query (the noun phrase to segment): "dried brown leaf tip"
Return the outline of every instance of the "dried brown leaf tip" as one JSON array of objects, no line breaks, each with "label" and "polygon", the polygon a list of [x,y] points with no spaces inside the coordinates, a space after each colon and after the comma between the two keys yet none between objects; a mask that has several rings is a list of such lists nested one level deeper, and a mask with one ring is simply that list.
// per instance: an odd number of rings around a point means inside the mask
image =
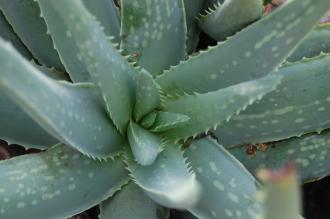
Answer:
[{"label": "dried brown leaf tip", "polygon": [[253,145],[255,144],[251,144],[247,146],[246,151],[247,154],[252,157],[256,155],[257,151],[261,151],[264,152],[268,149],[268,145],[264,143],[256,143],[258,144]]},{"label": "dried brown leaf tip", "polygon": [[7,144],[1,141],[0,144],[0,160],[10,159],[9,158],[11,157],[10,154],[7,149]]},{"label": "dried brown leaf tip", "polygon": [[138,58],[140,55],[140,53],[138,52],[134,52],[131,54],[131,58]]},{"label": "dried brown leaf tip", "polygon": [[119,8],[121,8],[121,0],[116,0],[114,1],[116,6]]},{"label": "dried brown leaf tip", "polygon": [[274,10],[281,5],[287,1],[285,0],[272,0],[270,3],[264,6],[264,14],[265,16],[268,15]]},{"label": "dried brown leaf tip", "polygon": [[258,143],[257,145],[256,143],[257,150],[264,152],[265,151],[268,149],[268,145],[264,143]]},{"label": "dried brown leaf tip", "polygon": [[246,153],[250,156],[252,157],[256,155],[257,149],[258,148],[254,145],[251,144],[247,146]]}]

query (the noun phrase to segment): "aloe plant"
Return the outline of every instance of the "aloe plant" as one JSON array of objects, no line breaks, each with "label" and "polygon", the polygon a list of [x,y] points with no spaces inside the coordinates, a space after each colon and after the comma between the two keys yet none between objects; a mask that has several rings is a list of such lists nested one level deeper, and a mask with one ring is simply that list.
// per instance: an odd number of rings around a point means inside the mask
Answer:
[{"label": "aloe plant", "polygon": [[[0,218],[67,218],[100,203],[100,218],[169,218],[169,208],[184,209],[199,218],[252,218],[263,213],[264,206],[255,197],[262,185],[253,175],[256,168],[263,160],[254,165],[252,158],[237,146],[241,145],[282,140],[277,159],[269,164],[271,168],[284,161],[283,156],[291,150],[296,160],[307,160],[308,153],[297,153],[293,141],[300,141],[312,147],[316,139],[328,146],[327,133],[320,133],[330,127],[329,113],[330,103],[329,89],[330,57],[327,53],[328,45],[327,25],[313,28],[330,8],[329,0],[291,0],[269,16],[261,17],[262,2],[258,0],[244,1],[245,11],[240,0],[213,1],[151,0],[121,0],[119,13],[113,0],[0,0],[0,59],[2,63],[0,73],[0,138],[12,144],[43,150],[39,153],[23,155],[0,162]],[[200,52],[197,47],[201,30],[221,43]],[[322,177],[328,168],[318,172],[313,159],[309,157],[311,176],[316,179]],[[314,40],[327,45],[315,47]],[[288,138],[310,133],[296,140]]]}]

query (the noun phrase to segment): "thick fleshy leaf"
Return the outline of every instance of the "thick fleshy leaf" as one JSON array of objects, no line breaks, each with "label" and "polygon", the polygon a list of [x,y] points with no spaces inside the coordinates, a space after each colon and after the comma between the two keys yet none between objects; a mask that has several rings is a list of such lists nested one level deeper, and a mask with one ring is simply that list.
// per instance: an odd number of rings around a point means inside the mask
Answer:
[{"label": "thick fleshy leaf", "polygon": [[23,42],[28,48],[31,52],[34,57],[42,64],[44,64],[49,67],[54,67],[59,70],[64,70],[64,68],[55,49],[51,38],[47,33],[47,29],[46,25],[44,21],[40,16],[40,10],[38,4],[33,0],[0,0],[0,7],[5,16],[9,22],[12,26],[14,30]]},{"label": "thick fleshy leaf", "polygon": [[98,1],[83,0],[83,2],[86,7],[96,18],[101,24],[101,25],[104,29],[105,34],[108,36],[114,37],[113,41],[116,43],[120,43],[120,23],[119,18],[116,7],[115,6],[114,0],[96,0]]},{"label": "thick fleshy leaf", "polygon": [[137,124],[132,121],[131,121],[128,128],[128,140],[130,144],[131,149],[135,159],[139,164],[144,165],[150,165],[154,162],[157,157],[158,153],[161,151],[161,147],[162,143],[160,136],[157,135],[149,131],[144,129]]},{"label": "thick fleshy leaf", "polygon": [[[90,80],[90,76],[86,65],[81,54],[79,53],[79,49],[71,33],[68,29],[64,22],[63,18],[61,18],[59,14],[52,5],[50,1],[42,0],[38,0],[39,5],[42,12],[42,15],[46,21],[47,27],[54,41],[54,44],[66,68],[67,72],[69,72],[71,79],[75,82],[84,82]],[[114,6],[114,2],[106,0],[90,1],[85,0],[84,3],[89,11],[100,21],[102,26],[105,28],[105,32],[110,35],[117,36],[117,41],[119,34],[119,22]]]},{"label": "thick fleshy leaf", "polygon": [[16,49],[25,57],[30,60],[32,59],[32,56],[25,46],[21,41],[17,35],[14,31],[11,26],[6,19],[1,10],[0,11],[0,36],[4,39],[11,42]]},{"label": "thick fleshy leaf", "polygon": [[202,194],[196,206],[187,209],[199,218],[218,219],[229,219],[233,218],[242,219],[249,219],[256,214],[260,212],[261,206],[256,202],[255,197],[259,184],[245,168],[229,153],[221,146],[211,139],[202,139],[193,142],[186,151],[185,153],[193,169],[196,173],[197,179],[200,182]]},{"label": "thick fleshy leaf", "polygon": [[263,180],[265,184],[265,188],[262,195],[264,200],[260,200],[263,202],[264,212],[260,216],[254,218],[267,219],[304,219],[300,216],[301,210],[301,200],[300,189],[298,181],[298,177],[294,167],[289,165],[282,169],[274,171],[272,170],[262,170],[258,173],[262,181]]},{"label": "thick fleshy leaf", "polygon": [[[229,149],[229,152],[233,154],[252,174],[256,174],[258,169],[265,168],[275,169],[279,168],[288,162],[294,162],[297,167],[303,182],[317,180],[329,174],[330,170],[330,166],[329,162],[330,156],[330,132],[328,131],[321,134],[310,134],[298,138],[294,138],[282,141],[253,146],[252,145],[233,148]],[[253,152],[249,152],[252,148]]]},{"label": "thick fleshy leaf", "polygon": [[33,61],[29,62],[36,68],[44,74],[49,77],[55,80],[64,81],[70,81],[70,80],[69,76],[65,73],[58,71],[54,68],[49,68],[43,65],[39,65],[37,64]]},{"label": "thick fleshy leaf", "polygon": [[281,77],[273,76],[269,76],[252,81],[246,82],[216,91],[204,94],[188,95],[179,97],[176,99],[169,99],[164,105],[164,111],[171,112],[187,115],[190,119],[187,123],[180,127],[172,129],[163,134],[167,138],[177,140],[182,138],[185,139],[203,132],[205,132],[212,128],[216,127],[224,121],[230,119],[235,113],[237,114],[242,110],[243,110],[257,100],[259,100],[266,94],[274,90],[281,81]]},{"label": "thick fleshy leaf", "polygon": [[47,25],[48,30],[50,33],[54,42],[54,45],[59,54],[60,58],[61,58],[66,70],[70,75],[71,80],[74,82],[85,82],[90,80],[90,76],[84,61],[79,53],[79,50],[72,36],[70,31],[68,31],[62,18],[58,14],[54,7],[52,7],[49,1],[38,0],[39,5],[42,13],[42,17],[44,18]]},{"label": "thick fleshy leaf", "polygon": [[2,92],[0,94],[0,139],[7,141],[10,144],[16,144],[23,145],[24,147],[41,149],[45,149],[57,143],[58,141],[41,128],[38,124],[34,121],[14,103]]},{"label": "thick fleshy leaf", "polygon": [[184,5],[186,17],[187,29],[186,50],[187,54],[193,53],[198,43],[199,39],[200,30],[197,23],[197,17],[200,12],[203,8],[204,4],[204,0],[195,0],[192,4],[191,0],[184,0]]},{"label": "thick fleshy leaf", "polygon": [[123,49],[125,54],[130,55],[133,61],[137,61],[139,65],[146,69],[153,75],[160,74],[164,69],[168,69],[170,66],[178,64],[184,57],[185,53],[185,43],[186,29],[184,8],[182,0],[162,0],[158,1],[142,0],[137,1],[133,0],[122,0],[121,3],[121,34],[122,38],[121,43],[121,49]]},{"label": "thick fleshy leaf", "polygon": [[51,4],[61,16],[67,26],[67,30],[71,33],[80,52],[79,52],[86,64],[88,70],[100,90],[108,112],[114,123],[121,133],[125,132],[129,122],[133,109],[134,101],[135,83],[133,80],[136,76],[137,71],[127,61],[114,47],[109,41],[107,37],[102,30],[100,25],[84,6],[81,0],[72,1],[68,0],[49,0]]},{"label": "thick fleshy leaf", "polygon": [[120,161],[107,161],[101,162],[90,159],[75,150],[63,145],[58,145],[44,152],[37,154],[25,155],[0,162],[0,192],[1,196],[0,205],[0,218],[7,218],[15,219],[28,218],[41,219],[50,218],[67,218],[85,210],[93,206],[106,199],[119,189],[124,184],[128,182],[128,175],[123,163]]},{"label": "thick fleshy leaf", "polygon": [[295,136],[300,136],[306,133],[318,131],[319,132],[330,127],[330,120],[329,116],[330,108],[330,89],[329,85],[330,77],[330,55],[324,55],[309,60],[305,60],[299,63],[291,64],[281,68],[278,72],[274,72],[273,75],[279,75],[283,76],[283,81],[276,90],[268,94],[260,101],[248,107],[247,110],[236,116],[232,117],[230,121],[219,126],[215,132],[217,136],[221,139],[221,143],[226,146],[231,146],[239,144],[259,143],[279,140]]},{"label": "thick fleshy leaf", "polygon": [[293,62],[301,60],[304,57],[311,58],[320,55],[321,52],[328,53],[330,53],[330,23],[326,23],[321,25],[320,25],[313,29],[301,43],[294,51],[292,55],[287,59],[289,62]]},{"label": "thick fleshy leaf", "polygon": [[191,118],[183,114],[166,112],[158,111],[157,114],[156,118],[150,130],[154,132],[161,132],[175,128],[180,127],[187,123],[190,119]]},{"label": "thick fleshy leaf", "polygon": [[136,94],[136,99],[135,103],[134,114],[136,121],[138,121],[144,116],[156,108],[159,107],[160,103],[160,96],[159,87],[149,73],[145,71],[140,71],[139,74],[137,81]]},{"label": "thick fleshy leaf", "polygon": [[214,9],[204,15],[200,16],[199,20],[199,24],[202,29],[209,35],[213,38],[219,41],[223,41],[228,37],[233,35],[251,23],[262,17],[263,11],[263,4],[262,0],[226,0],[223,5],[219,3],[214,5]]},{"label": "thick fleshy leaf", "polygon": [[92,84],[73,85],[65,82],[58,82],[45,76],[34,67],[14,50],[10,44],[0,41],[0,60],[3,64],[0,73],[0,89],[4,92],[46,130],[60,141],[66,143],[84,153],[96,157],[107,157],[119,151],[123,145],[123,140],[106,115],[104,108],[95,88]]},{"label": "thick fleshy leaf", "polygon": [[157,112],[154,111],[144,117],[141,122],[141,126],[147,129],[151,127],[154,123],[156,119],[157,115]]},{"label": "thick fleshy leaf", "polygon": [[221,43],[214,47],[191,58],[166,72],[157,78],[157,81],[164,91],[171,94],[189,92],[187,93],[197,92],[202,93],[210,91],[214,91],[238,83],[262,77],[278,67],[293,50],[297,44],[330,8],[330,1],[326,0],[292,0],[268,16],[255,23],[228,40],[224,43]]},{"label": "thick fleshy leaf", "polygon": [[120,192],[119,192],[113,197],[101,203],[100,210],[100,219],[169,219],[169,211],[166,209],[158,205],[149,198],[138,186],[133,183],[129,183],[128,185],[124,186]]},{"label": "thick fleshy leaf", "polygon": [[[28,148],[45,149],[58,143],[58,141],[44,130],[29,116],[23,111],[9,98],[3,93],[1,93],[0,98],[0,124],[2,124],[0,127],[0,139],[7,141],[10,144],[18,144]],[[56,71],[54,68],[48,68],[45,66],[41,66],[31,61],[31,63],[43,73],[48,76],[54,79],[59,80],[67,80],[66,76],[64,73]]]},{"label": "thick fleshy leaf", "polygon": [[188,169],[184,159],[177,145],[172,144],[168,144],[152,165],[148,166],[140,166],[131,159],[128,159],[128,167],[137,184],[143,189],[150,198],[161,205],[172,208],[184,208],[193,206],[196,202],[200,194],[199,185],[195,178],[195,174],[190,172]]}]

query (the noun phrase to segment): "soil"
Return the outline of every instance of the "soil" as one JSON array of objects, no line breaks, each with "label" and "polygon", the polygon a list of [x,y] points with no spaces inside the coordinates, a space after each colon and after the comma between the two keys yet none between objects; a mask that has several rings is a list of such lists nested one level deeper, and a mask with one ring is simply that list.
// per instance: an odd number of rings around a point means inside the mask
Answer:
[{"label": "soil", "polygon": [[329,176],[327,177],[326,177],[321,180],[314,182],[305,184],[303,187],[303,207],[304,215],[306,219],[325,219],[330,218],[330,183],[330,176]]}]

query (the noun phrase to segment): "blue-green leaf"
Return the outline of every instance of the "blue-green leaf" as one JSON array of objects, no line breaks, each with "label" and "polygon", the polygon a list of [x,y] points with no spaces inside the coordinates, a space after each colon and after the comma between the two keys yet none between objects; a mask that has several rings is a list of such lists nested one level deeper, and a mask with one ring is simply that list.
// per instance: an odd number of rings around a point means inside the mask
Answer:
[{"label": "blue-green leaf", "polygon": [[203,93],[213,91],[238,83],[262,77],[278,67],[292,51],[300,40],[306,35],[319,20],[330,8],[330,0],[293,0],[288,2],[276,11],[250,26],[225,42],[200,53],[166,72],[158,77],[156,81],[166,93],[177,94],[196,92]]},{"label": "blue-green leaf", "polygon": [[135,159],[140,165],[150,165],[154,162],[157,157],[158,153],[161,151],[161,147],[162,143],[160,136],[157,135],[145,129],[144,129],[137,124],[132,121],[131,121],[128,128],[128,140],[130,144],[131,149]]},{"label": "blue-green leaf", "polygon": [[137,61],[139,65],[146,69],[153,75],[160,74],[164,69],[168,69],[170,66],[178,64],[184,57],[185,53],[185,43],[186,29],[184,8],[182,0],[162,0],[158,1],[142,0],[137,1],[133,0],[122,0],[121,3],[121,28],[121,38],[122,36],[121,47],[126,55],[131,55],[132,61]]},{"label": "blue-green leaf", "polygon": [[259,185],[259,184],[245,168],[229,153],[221,146],[211,139],[202,139],[193,142],[188,148],[185,153],[194,171],[201,186],[202,193],[197,205],[187,209],[199,218],[218,219],[230,219],[235,218],[244,219],[248,219],[260,212],[261,206],[256,202],[255,198]]},{"label": "blue-green leaf", "polygon": [[66,82],[59,82],[49,78],[40,72],[14,50],[10,44],[0,41],[0,62],[4,63],[0,71],[0,89],[4,92],[37,122],[51,134],[59,140],[73,147],[86,154],[96,157],[108,157],[119,151],[124,143],[122,137],[113,126],[104,111],[104,107],[96,91],[95,87],[91,84],[72,85]]},{"label": "blue-green leaf", "polygon": [[131,158],[127,160],[129,169],[137,184],[145,191],[148,196],[156,202],[164,206],[172,208],[183,208],[190,207],[195,204],[199,196],[200,191],[199,189],[199,185],[195,178],[195,174],[190,172],[187,167],[179,149],[177,145],[169,143],[151,166],[141,166],[134,162]]},{"label": "blue-green leaf", "polygon": [[231,36],[253,22],[261,18],[263,11],[263,5],[262,0],[226,0],[223,5],[219,3],[214,5],[210,12],[206,12],[206,15],[201,15],[199,19],[199,24],[201,28],[209,35],[218,41],[222,41]]},{"label": "blue-green leaf", "polygon": [[43,65],[39,65],[37,64],[32,60],[30,63],[41,72],[45,75],[53,79],[61,81],[70,81],[70,79],[68,75],[66,73],[58,71],[54,68],[49,68]]},{"label": "blue-green leaf", "polygon": [[51,38],[47,33],[47,29],[46,25],[44,21],[40,16],[40,10],[37,3],[32,0],[0,0],[0,7],[5,16],[9,22],[12,26],[14,30],[23,42],[28,48],[32,54],[40,63],[44,64],[49,67],[55,67],[56,69],[64,71],[64,68],[55,49],[54,50],[53,42]]},{"label": "blue-green leaf", "polygon": [[120,192],[119,192],[113,197],[101,203],[100,210],[100,219],[168,219],[169,215],[169,211],[166,209],[158,205],[149,198],[138,186],[133,183],[129,183],[128,185],[124,186]]},{"label": "blue-green leaf", "polygon": [[171,129],[180,127],[187,123],[190,119],[191,118],[183,114],[167,112],[158,111],[157,114],[156,118],[150,130],[154,132],[161,132],[166,131]]},{"label": "blue-green leaf", "polygon": [[0,96],[0,139],[7,141],[10,144],[16,144],[23,145],[24,147],[41,149],[45,149],[57,143],[58,141],[41,128],[38,124],[34,121],[14,103],[3,93],[1,93]]},{"label": "blue-green leaf", "polygon": [[[84,82],[90,80],[90,76],[86,65],[82,57],[79,53],[79,49],[70,31],[66,25],[63,19],[51,4],[51,2],[49,1],[38,0],[39,5],[43,16],[46,22],[48,30],[51,34],[55,46],[62,60],[62,61],[70,75],[71,79],[75,82]],[[114,6],[114,2],[106,0],[90,1],[85,0],[84,2],[87,8],[101,23],[101,24],[105,29],[106,34],[113,36],[117,36],[117,40],[118,42],[119,30],[119,22]]]},{"label": "blue-green leaf", "polygon": [[151,127],[155,122],[157,116],[157,112],[155,111],[154,111],[150,113],[144,117],[141,121],[141,126],[147,129]]},{"label": "blue-green leaf", "polygon": [[184,0],[184,6],[185,10],[187,27],[186,46],[186,52],[189,54],[193,52],[197,46],[199,40],[200,30],[197,23],[197,16],[200,12],[202,9],[204,4],[204,0],[195,0],[192,4],[191,2],[193,1],[189,0]]},{"label": "blue-green leaf", "polygon": [[251,173],[256,174],[258,169],[265,168],[275,169],[279,168],[288,162],[294,162],[300,172],[300,177],[303,182],[317,180],[329,174],[330,168],[329,160],[330,158],[330,132],[327,131],[321,134],[311,134],[282,141],[264,144],[262,149],[260,149],[256,146],[248,146],[250,147],[254,147],[255,153],[250,155],[247,152],[247,146],[236,147],[229,149],[229,152],[233,154]]},{"label": "blue-green leaf", "polygon": [[31,61],[32,57],[30,53],[17,35],[13,30],[11,26],[6,19],[1,10],[0,11],[0,36],[4,39],[10,41],[17,50],[24,56]]},{"label": "blue-green leaf", "polygon": [[156,108],[159,107],[160,103],[160,94],[159,87],[149,73],[143,70],[138,73],[140,74],[139,75],[137,80],[136,95],[136,99],[134,111],[134,115],[137,122],[138,121],[144,116]]},{"label": "blue-green leaf", "polygon": [[70,31],[67,31],[67,28],[62,18],[58,14],[54,7],[51,6],[50,1],[46,1],[38,0],[39,5],[42,13],[42,17],[44,18],[47,25],[48,30],[50,33],[54,42],[54,45],[57,50],[62,61],[65,67],[67,72],[69,73],[70,77],[73,82],[85,82],[90,80],[90,76],[87,69],[86,65],[82,57],[79,53],[79,50],[72,35]]},{"label": "blue-green leaf", "polygon": [[321,52],[328,53],[330,53],[330,23],[327,23],[319,25],[311,31],[301,43],[294,51],[287,60],[290,62],[293,62],[298,61],[305,57],[310,58],[320,55]]},{"label": "blue-green leaf", "polygon": [[260,99],[266,94],[274,90],[281,81],[281,77],[273,76],[268,76],[261,79],[242,83],[225,88],[217,91],[204,94],[188,95],[182,96],[174,99],[170,99],[164,103],[164,111],[171,112],[187,115],[190,119],[187,123],[182,126],[175,128],[165,132],[164,136],[170,139],[177,140],[182,138],[185,139],[218,126],[226,120],[228,121],[235,113],[237,114],[257,100]]},{"label": "blue-green leaf", "polygon": [[[134,103],[135,81],[132,79],[136,77],[137,72],[127,61],[114,47],[109,41],[107,37],[102,30],[101,26],[84,6],[81,0],[74,1],[66,0],[50,0],[51,5],[53,6],[63,19],[67,26],[67,31],[70,31],[80,52],[79,53],[86,63],[87,68],[94,80],[101,93],[106,106],[107,111],[114,123],[121,133],[125,132],[132,114]],[[42,2],[47,0],[38,0]]]},{"label": "blue-green leaf", "polygon": [[221,143],[226,146],[233,146],[239,144],[259,143],[279,140],[312,132],[319,132],[330,127],[330,120],[329,116],[330,108],[330,89],[329,85],[330,77],[330,55],[323,55],[309,60],[308,59],[297,63],[287,65],[272,74],[282,76],[283,80],[276,90],[269,93],[260,101],[250,106],[243,112],[236,116],[232,117],[230,121],[219,126],[215,132],[218,137],[221,138]]},{"label": "blue-green leaf", "polygon": [[95,1],[87,0],[83,0],[83,2],[86,7],[96,18],[101,24],[101,25],[104,29],[105,34],[108,36],[114,37],[113,41],[117,43],[120,43],[120,23],[119,18],[116,7],[115,6],[114,0],[99,0]]},{"label": "blue-green leaf", "polygon": [[30,218],[36,219],[55,218],[67,218],[83,211],[95,205],[111,196],[124,184],[128,182],[128,175],[123,163],[120,161],[107,161],[101,162],[90,159],[75,150],[63,145],[58,145],[44,152],[37,154],[25,155],[0,162],[0,193],[1,197],[0,204],[0,217],[13,219]]}]

